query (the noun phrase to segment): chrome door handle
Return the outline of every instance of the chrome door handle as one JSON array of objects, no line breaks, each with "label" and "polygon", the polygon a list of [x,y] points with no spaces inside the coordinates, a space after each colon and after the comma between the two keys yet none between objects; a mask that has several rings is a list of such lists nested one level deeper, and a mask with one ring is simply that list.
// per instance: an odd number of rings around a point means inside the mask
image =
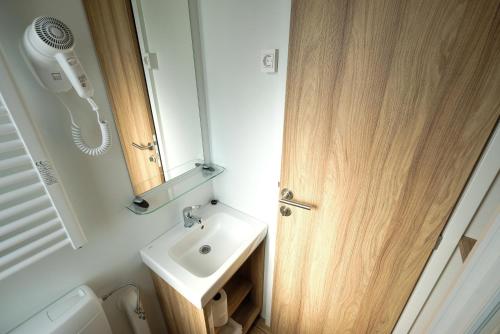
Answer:
[{"label": "chrome door handle", "polygon": [[137,144],[133,142],[132,145],[134,147],[140,150],[153,150],[154,148],[154,144],[152,143],[148,143],[146,146],[141,144]]},{"label": "chrome door handle", "polygon": [[282,197],[279,201],[280,203],[292,206],[306,210],[310,210],[314,207],[313,206],[303,203],[297,202],[292,200],[293,198],[293,192],[285,187],[281,192]]},{"label": "chrome door handle", "polygon": [[305,204],[289,200],[284,199],[280,199],[279,201],[280,203],[292,206],[303,209],[307,210],[311,210],[313,208],[309,205]]}]

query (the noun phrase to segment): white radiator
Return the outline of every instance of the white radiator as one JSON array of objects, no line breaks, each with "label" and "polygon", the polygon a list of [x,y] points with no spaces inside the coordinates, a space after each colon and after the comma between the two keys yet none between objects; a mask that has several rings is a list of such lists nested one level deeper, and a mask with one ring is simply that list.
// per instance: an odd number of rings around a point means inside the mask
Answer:
[{"label": "white radiator", "polygon": [[0,280],[65,246],[71,244],[75,249],[80,247],[87,241],[58,180],[57,174],[53,169],[38,139],[34,128],[26,113],[3,61],[0,54],[0,124]]}]

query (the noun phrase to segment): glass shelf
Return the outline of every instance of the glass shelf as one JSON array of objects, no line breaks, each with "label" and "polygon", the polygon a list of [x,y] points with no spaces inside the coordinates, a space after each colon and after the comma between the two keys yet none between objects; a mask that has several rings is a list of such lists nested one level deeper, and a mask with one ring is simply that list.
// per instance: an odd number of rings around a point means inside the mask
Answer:
[{"label": "glass shelf", "polygon": [[225,170],[223,167],[213,164],[208,164],[210,165],[199,166],[188,172],[187,173],[169,181],[142,194],[141,197],[149,203],[149,207],[146,209],[140,207],[132,203],[126,207],[135,214],[142,215],[152,213],[185,194],[195,189],[219,175]]}]

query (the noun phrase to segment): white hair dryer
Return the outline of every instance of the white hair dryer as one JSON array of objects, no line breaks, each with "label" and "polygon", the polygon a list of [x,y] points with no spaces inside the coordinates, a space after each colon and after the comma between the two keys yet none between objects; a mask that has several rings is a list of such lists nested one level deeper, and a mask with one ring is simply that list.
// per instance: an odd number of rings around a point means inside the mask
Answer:
[{"label": "white hair dryer", "polygon": [[92,85],[79,60],[74,50],[74,38],[70,29],[61,21],[52,17],[43,16],[35,18],[32,24],[28,26],[23,36],[22,49],[25,60],[40,85],[55,93],[70,91],[72,87],[82,99],[86,99],[96,113],[101,132],[102,140],[100,146],[93,148],[88,146],[82,138],[79,126],[75,123],[69,107],[65,106],[70,115],[72,124],[72,135],[74,143],[83,153],[93,156],[104,154],[111,144],[110,132],[106,121],[100,119],[97,105],[92,98],[94,91]]}]

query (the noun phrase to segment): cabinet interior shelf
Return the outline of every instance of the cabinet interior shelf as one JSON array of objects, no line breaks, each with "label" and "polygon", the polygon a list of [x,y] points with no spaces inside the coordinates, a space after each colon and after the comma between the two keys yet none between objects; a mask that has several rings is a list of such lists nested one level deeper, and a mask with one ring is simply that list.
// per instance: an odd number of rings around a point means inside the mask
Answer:
[{"label": "cabinet interior shelf", "polygon": [[238,308],[234,314],[232,318],[243,327],[242,332],[243,334],[247,333],[258,316],[260,311],[259,307],[254,304],[249,298],[246,298],[242,304]]},{"label": "cabinet interior shelf", "polygon": [[[263,279],[264,241],[245,262],[227,283],[223,287],[227,294],[228,316],[241,325],[243,334],[247,333],[259,315],[262,309],[263,295]],[[219,334],[222,327],[214,327],[212,333]]]},{"label": "cabinet interior shelf", "polygon": [[[230,280],[224,287],[227,297],[228,318],[233,316],[237,314],[243,304],[242,303],[250,292],[252,288],[252,283],[245,279],[234,275]],[[215,327],[214,331],[216,334],[220,332],[221,327]],[[243,325],[243,323],[233,318],[234,320]],[[238,317],[242,320],[242,314]]]},{"label": "cabinet interior shelf", "polygon": [[251,282],[250,282],[243,278],[237,277],[239,276],[234,276],[224,287],[225,292],[226,290],[227,297],[228,313],[230,317],[232,316],[238,307],[242,302],[251,290],[252,286]]}]

